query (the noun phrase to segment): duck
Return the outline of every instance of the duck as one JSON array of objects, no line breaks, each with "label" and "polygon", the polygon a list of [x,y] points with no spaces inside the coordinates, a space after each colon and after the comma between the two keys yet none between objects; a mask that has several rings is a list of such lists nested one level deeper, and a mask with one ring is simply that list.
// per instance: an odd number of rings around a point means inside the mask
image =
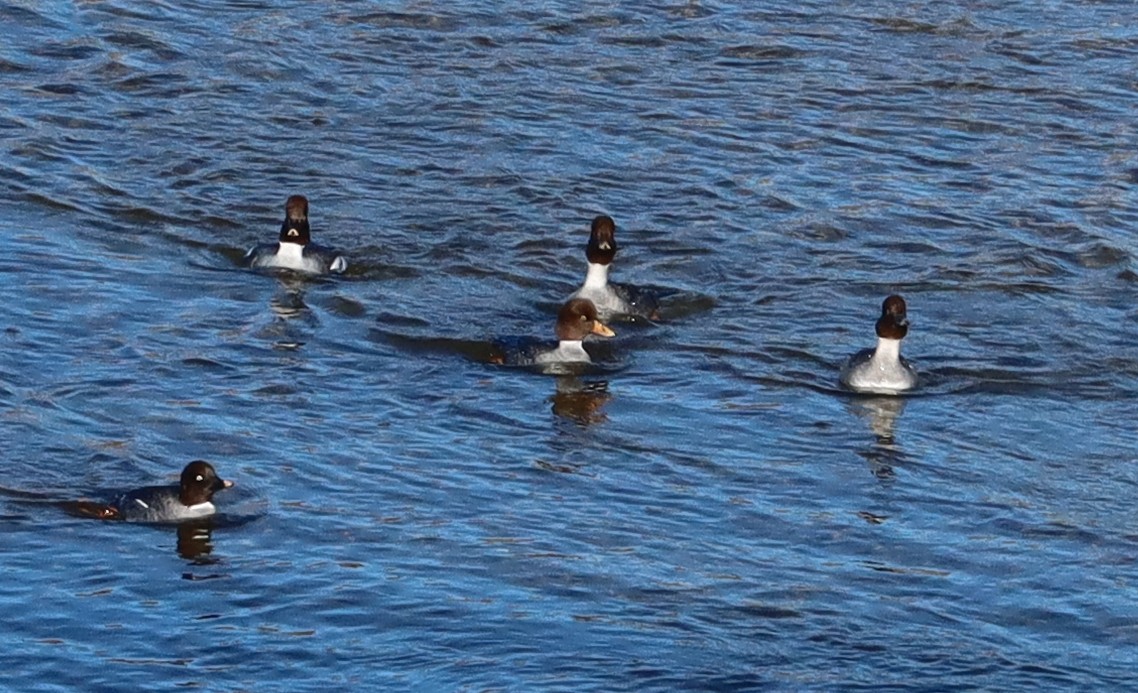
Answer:
[{"label": "duck", "polygon": [[155,523],[178,522],[211,516],[217,512],[211,498],[215,493],[233,486],[235,482],[221,479],[212,465],[204,460],[194,460],[184,467],[177,485],[143,487],[120,494],[108,506],[84,501],[79,502],[79,510],[85,515],[103,519]]},{"label": "duck", "polygon": [[257,244],[244,255],[244,264],[254,269],[267,268],[287,269],[310,274],[342,273],[348,268],[347,260],[341,254],[311,242],[311,235],[308,217],[308,199],[302,195],[292,195],[287,199],[285,207],[285,218],[281,226],[278,243]]},{"label": "duck", "polygon": [[839,380],[842,385],[854,391],[881,394],[895,394],[915,388],[918,382],[917,372],[900,354],[901,342],[907,334],[909,326],[906,303],[902,296],[894,294],[889,296],[883,301],[881,315],[876,324],[877,344],[875,348],[861,350],[847,359],[840,371]]},{"label": "duck", "polygon": [[615,239],[615,222],[609,215],[598,215],[592,221],[589,241],[586,247],[587,271],[583,285],[568,298],[585,298],[593,302],[600,318],[609,321],[622,317],[640,318],[654,321],[659,319],[658,298],[653,292],[639,287],[609,282],[609,271],[618,249]]},{"label": "duck", "polygon": [[524,342],[519,344],[498,344],[490,358],[491,363],[516,366],[547,366],[561,364],[587,364],[593,362],[583,343],[589,335],[613,337],[616,333],[599,319],[596,306],[589,299],[573,298],[566,302],[559,311],[554,332],[559,340],[556,346]]}]

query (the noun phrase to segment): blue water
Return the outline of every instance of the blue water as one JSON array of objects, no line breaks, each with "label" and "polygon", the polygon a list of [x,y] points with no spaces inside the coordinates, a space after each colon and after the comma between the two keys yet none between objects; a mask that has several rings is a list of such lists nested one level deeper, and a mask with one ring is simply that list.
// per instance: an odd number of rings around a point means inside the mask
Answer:
[{"label": "blue water", "polygon": [[[0,46],[0,264],[6,297],[0,309],[0,619],[6,690],[897,690],[1104,690],[1130,686],[1138,663],[1138,441],[1136,65],[1138,32],[1133,3],[572,3],[44,2],[0,1],[6,39]],[[499,335],[550,337],[557,306],[583,280],[588,223],[599,212],[615,217],[621,246],[613,276],[667,293],[659,325],[616,324],[617,338],[591,346],[600,364],[575,380],[488,365],[478,358]],[[59,504],[171,480],[193,458],[206,458],[238,486],[217,496],[221,515],[207,527],[143,526],[76,518]],[[921,373],[922,388],[905,398],[855,397],[835,387],[842,359],[870,344],[881,300],[892,291],[906,296],[912,326],[903,351]],[[288,194],[309,196],[315,240],[348,253],[346,276],[305,280],[247,272],[238,263],[246,247],[275,238]]]}]

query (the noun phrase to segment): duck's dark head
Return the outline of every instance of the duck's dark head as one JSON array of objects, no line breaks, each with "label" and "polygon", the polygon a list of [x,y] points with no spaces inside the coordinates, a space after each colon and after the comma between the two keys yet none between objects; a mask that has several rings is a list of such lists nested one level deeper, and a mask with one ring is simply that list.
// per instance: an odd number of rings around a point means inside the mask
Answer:
[{"label": "duck's dark head", "polygon": [[286,217],[282,225],[280,233],[280,242],[295,243],[301,245],[307,245],[310,241],[310,230],[308,218],[308,201],[303,195],[292,195],[286,202]]},{"label": "duck's dark head", "polygon": [[590,300],[578,298],[568,301],[561,309],[558,315],[556,329],[558,339],[564,341],[580,341],[590,334],[595,334],[607,337],[615,336],[614,332],[599,320],[595,306]]},{"label": "duck's dark head", "polygon": [[901,340],[907,335],[909,322],[907,318],[906,303],[900,295],[891,295],[883,301],[881,317],[876,321],[876,333],[880,338]]},{"label": "duck's dark head", "polygon": [[614,259],[618,247],[615,240],[615,224],[612,218],[606,215],[601,215],[594,218],[591,228],[590,238],[586,250],[586,255],[588,262],[596,264],[611,264]]},{"label": "duck's dark head", "polygon": [[211,464],[202,460],[197,460],[190,463],[183,469],[180,480],[180,499],[183,504],[189,506],[210,501],[214,493],[223,489],[233,486],[233,482],[221,479]]}]

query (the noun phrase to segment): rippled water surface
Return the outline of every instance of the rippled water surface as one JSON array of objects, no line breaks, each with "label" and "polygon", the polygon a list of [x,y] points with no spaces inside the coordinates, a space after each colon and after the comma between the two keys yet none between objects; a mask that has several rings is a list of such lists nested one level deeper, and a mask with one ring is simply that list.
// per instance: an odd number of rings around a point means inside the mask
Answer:
[{"label": "rippled water surface", "polygon": [[[12,690],[408,690],[1103,690],[1131,685],[1138,663],[1138,321],[1135,229],[1138,222],[1138,19],[1132,2],[714,3],[0,2],[1,188],[0,444],[1,645]],[[617,278],[666,293],[660,324],[616,324],[616,339],[593,345],[598,367],[573,379],[484,364],[489,341],[501,335],[551,336],[555,308],[582,280],[589,219],[605,212],[618,221]],[[174,479],[184,463],[200,456],[238,484],[217,497],[222,514],[207,527],[142,526],[75,518],[60,503]],[[903,350],[921,372],[922,388],[906,398],[854,397],[835,388],[845,356],[870,344],[881,299],[903,292],[913,325]],[[316,240],[346,250],[353,265],[343,277],[306,279],[248,272],[238,262],[248,246],[275,238],[287,195],[308,195]]]}]

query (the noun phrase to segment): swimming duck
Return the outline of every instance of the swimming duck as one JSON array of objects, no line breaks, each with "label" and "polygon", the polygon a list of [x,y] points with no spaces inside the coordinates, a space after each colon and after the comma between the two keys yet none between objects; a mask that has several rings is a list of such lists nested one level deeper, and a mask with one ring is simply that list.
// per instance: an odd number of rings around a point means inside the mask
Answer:
[{"label": "swimming duck", "polygon": [[278,243],[257,244],[246,253],[244,261],[250,268],[281,268],[313,274],[333,272],[340,273],[347,269],[347,261],[342,255],[311,242],[308,215],[308,199],[301,195],[292,195],[286,202],[286,215],[281,227]]},{"label": "swimming duck", "polygon": [[877,346],[873,349],[864,349],[851,356],[842,367],[839,378],[841,384],[855,391],[883,394],[894,394],[914,388],[918,383],[917,371],[900,355],[901,340],[907,335],[908,325],[905,300],[899,295],[891,295],[883,301],[881,317],[876,321]]},{"label": "swimming duck", "polygon": [[570,298],[583,298],[593,301],[600,319],[611,320],[619,316],[630,316],[653,320],[659,319],[658,299],[652,291],[635,286],[608,282],[610,266],[615,258],[618,247],[615,240],[615,222],[607,214],[594,217],[591,227],[590,238],[586,248],[588,267],[584,283]]},{"label": "swimming duck", "polygon": [[611,337],[616,333],[599,319],[596,307],[589,299],[575,298],[565,303],[558,314],[555,330],[559,342],[556,346],[528,343],[499,345],[490,359],[493,363],[512,365],[543,365],[573,363],[591,363],[592,360],[582,343],[590,334]]},{"label": "swimming duck", "polygon": [[233,482],[219,477],[211,464],[200,459],[185,465],[177,485],[144,487],[121,494],[109,506],[82,501],[77,506],[82,514],[99,518],[140,522],[178,522],[210,516],[217,512],[211,498],[216,492],[233,486]]}]

